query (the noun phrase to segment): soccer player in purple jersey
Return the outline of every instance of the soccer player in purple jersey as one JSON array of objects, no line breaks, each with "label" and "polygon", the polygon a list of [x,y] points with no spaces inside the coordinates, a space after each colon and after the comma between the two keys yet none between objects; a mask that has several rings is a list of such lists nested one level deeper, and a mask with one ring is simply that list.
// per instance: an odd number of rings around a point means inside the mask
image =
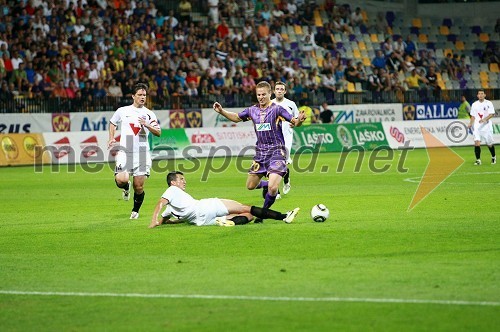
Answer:
[{"label": "soccer player in purple jersey", "polygon": [[[249,171],[246,185],[249,190],[257,189],[265,185],[265,181],[261,182],[261,178],[266,175],[268,176],[268,191],[265,197],[263,208],[270,208],[275,201],[282,178],[287,170],[286,159],[287,161],[287,154],[284,137],[282,131],[282,121],[290,122],[291,126],[300,126],[305,119],[305,115],[300,112],[298,117],[294,117],[284,108],[271,102],[272,89],[270,84],[264,81],[258,83],[256,87],[256,93],[258,104],[248,107],[239,113],[229,112],[223,109],[220,103],[215,102],[213,106],[214,110],[232,122],[249,121],[253,121],[257,138],[256,149],[256,153]],[[260,219],[253,222],[262,222]]]}]

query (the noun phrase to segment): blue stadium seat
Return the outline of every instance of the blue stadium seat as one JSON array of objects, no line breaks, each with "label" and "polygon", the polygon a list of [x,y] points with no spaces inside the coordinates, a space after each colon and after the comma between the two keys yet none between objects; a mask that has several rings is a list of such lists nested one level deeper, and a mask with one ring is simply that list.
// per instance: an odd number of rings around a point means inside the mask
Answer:
[{"label": "blue stadium seat", "polygon": [[391,11],[387,11],[386,14],[386,19],[389,26],[392,27],[393,25],[393,23],[395,19],[395,13]]},{"label": "blue stadium seat", "polygon": [[452,20],[449,18],[444,18],[442,22],[442,25],[447,26],[449,28],[453,25]]},{"label": "blue stadium seat", "polygon": [[475,34],[480,34],[482,31],[480,26],[472,26],[471,28],[471,32]]}]

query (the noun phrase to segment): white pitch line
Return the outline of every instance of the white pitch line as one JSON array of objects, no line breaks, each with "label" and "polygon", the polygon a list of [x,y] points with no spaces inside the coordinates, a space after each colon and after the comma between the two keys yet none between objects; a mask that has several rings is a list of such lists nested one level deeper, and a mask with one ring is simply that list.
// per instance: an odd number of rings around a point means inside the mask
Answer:
[{"label": "white pitch line", "polygon": [[227,300],[271,301],[300,302],[350,302],[373,303],[388,303],[411,304],[427,304],[450,305],[479,306],[500,306],[500,302],[482,301],[448,300],[409,299],[373,298],[332,297],[279,297],[257,296],[210,295],[192,294],[152,294],[130,293],[99,293],[77,292],[50,292],[28,291],[4,290],[0,290],[0,294],[9,295],[46,296],[63,296],[86,297],[115,297],[138,298],[167,298],[190,299]]}]

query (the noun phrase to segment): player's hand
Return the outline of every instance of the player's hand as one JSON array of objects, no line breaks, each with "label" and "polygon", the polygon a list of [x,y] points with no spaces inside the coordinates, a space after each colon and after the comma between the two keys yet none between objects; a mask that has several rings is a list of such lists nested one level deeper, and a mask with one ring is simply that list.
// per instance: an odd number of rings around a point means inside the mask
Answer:
[{"label": "player's hand", "polygon": [[220,103],[216,102],[213,104],[213,108],[215,112],[220,113],[221,113],[222,109],[222,107]]},{"label": "player's hand", "polygon": [[117,142],[114,138],[108,141],[108,149],[110,149],[114,146],[115,146]]},{"label": "player's hand", "polygon": [[156,220],[152,220],[149,226],[147,227],[149,228],[153,228],[161,225],[161,222],[160,222]]},{"label": "player's hand", "polygon": [[299,114],[298,119],[300,123],[301,121],[301,123],[305,121],[306,120],[306,116],[305,111],[300,111]]},{"label": "player's hand", "polygon": [[147,123],[145,118],[144,117],[140,117],[139,116],[138,121],[141,126],[145,126],[147,127],[146,125]]}]

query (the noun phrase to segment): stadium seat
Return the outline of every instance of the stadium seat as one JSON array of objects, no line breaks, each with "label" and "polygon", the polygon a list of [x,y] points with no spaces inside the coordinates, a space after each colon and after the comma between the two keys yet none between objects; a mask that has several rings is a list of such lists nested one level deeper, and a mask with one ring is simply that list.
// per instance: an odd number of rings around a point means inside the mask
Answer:
[{"label": "stadium seat", "polygon": [[385,17],[387,22],[389,26],[393,26],[393,23],[396,17],[395,13],[392,11],[387,11]]},{"label": "stadium seat", "polygon": [[449,28],[450,33],[458,35],[462,34],[461,33],[461,31],[459,26],[453,26]]},{"label": "stadium seat", "polygon": [[412,19],[411,23],[413,27],[422,28],[422,20],[419,18],[415,18],[413,19]]},{"label": "stadium seat", "polygon": [[372,43],[378,43],[380,42],[378,38],[377,34],[372,34],[374,33],[370,34],[370,39]]},{"label": "stadium seat", "polygon": [[489,39],[489,34],[487,33],[480,33],[479,38],[480,41],[483,42],[487,42],[491,39]]},{"label": "stadium seat", "polygon": [[491,62],[490,67],[491,72],[495,73],[499,73],[500,72],[499,68],[499,64],[497,63],[492,63]]},{"label": "stadium seat", "polygon": [[355,91],[359,93],[359,92],[363,92],[362,84],[360,82],[356,82],[358,83],[355,83]]},{"label": "stadium seat", "polygon": [[350,93],[354,93],[356,92],[356,88],[354,84],[355,83],[349,82],[347,82],[347,91]]},{"label": "stadium seat", "polygon": [[489,71],[489,67],[488,64],[484,63],[481,63],[479,69],[480,67],[480,71],[482,72],[486,72]]},{"label": "stadium seat", "polygon": [[303,35],[303,31],[301,26],[299,25],[294,25],[294,31],[296,35]]},{"label": "stadium seat", "polygon": [[425,34],[419,34],[419,42],[423,43],[427,43],[429,40],[428,41],[428,36]]},{"label": "stadium seat", "polygon": [[457,42],[456,40],[455,46],[457,50],[462,51],[465,49],[465,46],[463,41],[458,40]]},{"label": "stadium seat", "polygon": [[484,71],[481,71],[479,74],[479,76],[482,82],[483,81],[488,81],[489,79],[488,73]]},{"label": "stadium seat", "polygon": [[362,9],[361,14],[363,18],[363,22],[366,23],[368,22],[368,15],[366,11],[364,9],[363,11]]},{"label": "stadium seat", "polygon": [[417,27],[410,27],[409,33],[417,35],[420,33],[420,29]]},{"label": "stadium seat", "polygon": [[360,52],[359,49],[354,49],[353,52],[354,58],[359,59],[363,58],[362,57]]},{"label": "stadium seat", "polygon": [[359,49],[362,50],[367,50],[366,45],[364,41],[359,41],[358,44]]},{"label": "stadium seat", "polygon": [[315,14],[314,18],[315,26],[318,27],[323,27],[323,22],[320,16],[318,15],[317,17]]},{"label": "stadium seat", "polygon": [[447,40],[454,43],[455,42],[456,42],[458,38],[457,35],[453,34],[449,34],[447,37]]},{"label": "stadium seat", "polygon": [[371,66],[371,62],[369,58],[367,57],[363,57],[362,59],[364,67],[365,66]]},{"label": "stadium seat", "polygon": [[449,32],[449,28],[446,26],[440,26],[439,31],[440,34],[443,35],[447,35],[451,32]]},{"label": "stadium seat", "polygon": [[471,32],[474,34],[480,34],[482,31],[480,26],[472,26],[471,28]]},{"label": "stadium seat", "polygon": [[447,26],[449,28],[453,25],[452,22],[453,21],[449,18],[444,18],[442,24],[443,26]]},{"label": "stadium seat", "polygon": [[481,81],[481,88],[485,89],[489,89],[490,87],[488,81]]},{"label": "stadium seat", "polygon": [[473,57],[476,57],[481,58],[483,53],[484,52],[480,49],[474,49],[473,52]]}]

